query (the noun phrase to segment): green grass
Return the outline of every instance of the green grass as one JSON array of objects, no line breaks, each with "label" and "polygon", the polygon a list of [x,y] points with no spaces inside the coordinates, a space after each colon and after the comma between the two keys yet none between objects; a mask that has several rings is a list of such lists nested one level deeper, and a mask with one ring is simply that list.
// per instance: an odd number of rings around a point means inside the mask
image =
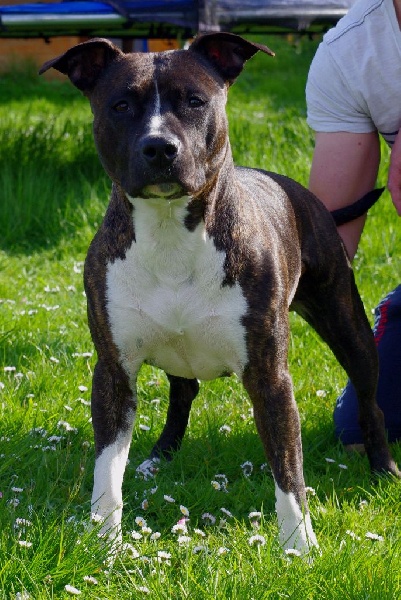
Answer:
[{"label": "green grass", "polygon": [[[34,600],[67,598],[66,585],[76,586],[87,599],[243,599],[395,599],[401,596],[400,484],[386,479],[373,486],[365,457],[347,454],[333,436],[332,409],[346,378],[325,346],[297,316],[292,315],[291,368],[302,421],[306,483],[316,491],[310,498],[312,518],[322,551],[312,562],[286,559],[278,547],[273,484],[252,419],[250,402],[234,377],[202,385],[181,450],[169,464],[163,464],[154,482],[138,479],[134,468],[146,457],[164,423],[168,389],[164,374],[152,368],[142,368],[139,384],[140,404],[124,486],[125,508],[123,523],[126,542],[132,543],[140,557],[120,556],[112,567],[104,566],[105,551],[95,532],[87,530],[94,461],[93,438],[88,405],[94,357],[86,322],[81,263],[107,203],[109,183],[97,160],[91,134],[91,115],[86,100],[68,83],[48,82],[27,71],[0,78],[0,383],[0,599],[22,598],[24,591]],[[305,122],[304,83],[316,43],[305,40],[295,47],[276,37],[265,41],[277,54],[276,59],[260,55],[253,59],[231,91],[228,107],[234,156],[238,163],[279,171],[307,184],[313,141]],[[357,280],[368,314],[384,294],[399,283],[397,263],[401,248],[399,225],[388,195],[371,211],[355,264]],[[171,529],[180,518],[180,504],[190,512],[188,545],[180,545]],[[129,532],[140,530],[134,519],[140,515],[160,538],[134,540]],[[267,539],[263,547],[250,546],[249,539],[255,532],[248,513],[262,511],[258,532]],[[228,478],[227,492],[215,490],[210,483],[221,473]],[[253,464],[252,474],[246,478],[241,467],[247,460]],[[203,513],[215,515],[216,523],[206,526]],[[378,182],[383,185],[386,179],[386,156]],[[393,453],[401,463],[401,446],[393,445]],[[382,541],[366,538],[368,531],[382,536]],[[88,575],[96,577],[98,586],[83,580]],[[160,551],[170,553],[168,561],[157,556]],[[173,496],[175,503],[166,502],[164,495]]]}]

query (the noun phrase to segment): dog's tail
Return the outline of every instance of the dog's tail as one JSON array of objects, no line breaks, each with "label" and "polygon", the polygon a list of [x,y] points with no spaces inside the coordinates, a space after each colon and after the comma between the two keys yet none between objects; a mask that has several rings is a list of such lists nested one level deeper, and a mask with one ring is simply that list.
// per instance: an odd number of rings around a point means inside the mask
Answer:
[{"label": "dog's tail", "polygon": [[382,194],[385,188],[380,188],[370,191],[361,198],[352,204],[348,206],[332,211],[331,214],[337,226],[338,226],[351,221],[363,215],[375,204]]}]

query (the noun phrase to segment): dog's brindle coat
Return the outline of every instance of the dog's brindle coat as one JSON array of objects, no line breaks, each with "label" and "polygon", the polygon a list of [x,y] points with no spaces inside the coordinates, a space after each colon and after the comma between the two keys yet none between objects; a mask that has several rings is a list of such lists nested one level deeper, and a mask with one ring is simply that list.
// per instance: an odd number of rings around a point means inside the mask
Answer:
[{"label": "dog's brindle coat", "polygon": [[170,381],[170,404],[164,429],[150,457],[168,456],[179,447],[187,425],[191,404],[198,391],[198,379],[211,379],[234,371],[243,383],[253,403],[256,425],[274,475],[281,544],[304,552],[317,543],[309,517],[303,476],[300,425],[287,362],[290,306],[300,313],[328,344],[356,387],[359,400],[361,425],[372,470],[399,474],[386,442],[382,415],[375,402],[378,365],[372,333],[356,288],[351,268],[332,218],[319,201],[302,186],[281,175],[233,166],[225,110],[228,87],[241,72],[244,62],[259,50],[272,55],[268,48],[225,33],[199,36],[187,50],[145,54],[125,54],[107,40],[97,39],[78,45],[42,67],[41,73],[52,67],[62,72],[89,98],[94,116],[94,136],[100,160],[113,182],[110,203],[103,222],[89,249],[84,268],[90,330],[99,356],[93,378],[92,409],[96,454],[92,510],[104,519],[103,529],[118,541],[121,537],[122,485],[137,403],[135,385],[140,366],[146,362],[164,369]]}]

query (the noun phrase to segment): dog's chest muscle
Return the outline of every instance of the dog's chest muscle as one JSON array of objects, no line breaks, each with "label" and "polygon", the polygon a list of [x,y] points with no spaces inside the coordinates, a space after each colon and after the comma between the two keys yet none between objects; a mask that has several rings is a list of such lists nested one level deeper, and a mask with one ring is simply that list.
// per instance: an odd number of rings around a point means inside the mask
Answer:
[{"label": "dog's chest muscle", "polygon": [[172,375],[188,378],[212,379],[228,372],[235,372],[240,375],[246,362],[245,331],[240,319],[247,311],[246,301],[239,285],[223,286],[225,254],[216,250],[213,241],[205,232],[203,222],[192,233],[184,226],[181,208],[175,209],[171,215],[155,218],[153,211],[141,208],[135,212],[136,242],[132,243],[124,260],[117,260],[107,267],[107,309],[114,341],[118,348],[125,368],[134,377],[143,362],[155,365]]}]

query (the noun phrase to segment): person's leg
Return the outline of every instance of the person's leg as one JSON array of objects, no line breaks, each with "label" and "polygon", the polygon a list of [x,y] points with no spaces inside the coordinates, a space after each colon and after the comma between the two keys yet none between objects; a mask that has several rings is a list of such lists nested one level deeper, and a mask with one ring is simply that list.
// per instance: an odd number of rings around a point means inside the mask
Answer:
[{"label": "person's leg", "polygon": [[[389,443],[401,440],[401,285],[386,296],[375,309],[375,318],[374,333],[378,351],[380,368],[377,397],[378,404],[384,414]],[[363,444],[362,436],[358,422],[358,405],[355,391],[353,386],[349,380],[347,385],[338,400],[334,411],[335,433],[345,446]]]}]

